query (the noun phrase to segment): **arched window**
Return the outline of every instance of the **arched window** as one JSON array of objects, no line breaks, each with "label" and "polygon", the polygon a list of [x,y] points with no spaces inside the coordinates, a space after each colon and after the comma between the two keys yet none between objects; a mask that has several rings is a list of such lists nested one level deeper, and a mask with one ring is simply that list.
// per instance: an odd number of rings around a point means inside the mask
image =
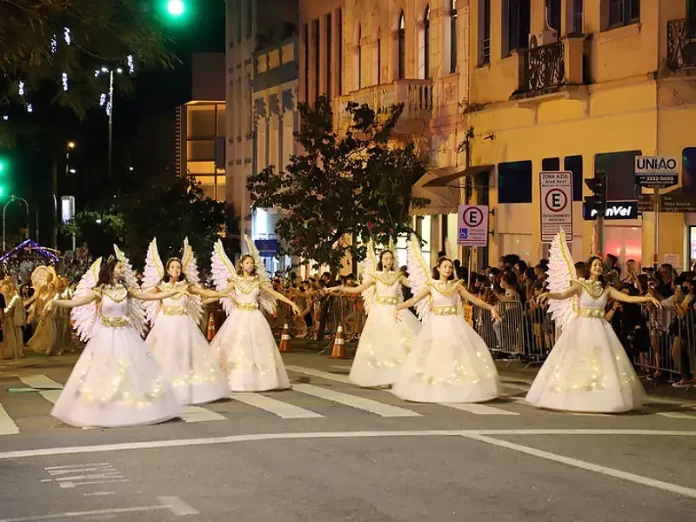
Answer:
[{"label": "arched window", "polygon": [[450,74],[455,73],[457,65],[457,0],[450,0]]},{"label": "arched window", "polygon": [[423,54],[423,62],[424,78],[426,79],[430,78],[429,62],[430,54],[430,10],[429,5],[426,8],[424,16],[424,24],[423,35],[424,41]]},{"label": "arched window", "polygon": [[398,38],[398,79],[405,79],[405,20],[403,10],[400,15],[399,21]]}]

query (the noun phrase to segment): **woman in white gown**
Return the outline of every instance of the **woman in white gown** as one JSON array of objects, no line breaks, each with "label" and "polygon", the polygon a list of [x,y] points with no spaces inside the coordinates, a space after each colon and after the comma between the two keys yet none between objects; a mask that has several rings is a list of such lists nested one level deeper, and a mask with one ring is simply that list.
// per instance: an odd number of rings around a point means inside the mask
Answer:
[{"label": "woman in white gown", "polygon": [[116,248],[117,257],[111,256],[105,261],[98,259],[83,277],[72,300],[51,301],[50,307],[74,308],[72,314],[82,340],[89,339],[51,413],[55,417],[68,424],[79,427],[121,427],[154,424],[177,417],[180,412],[180,405],[155,360],[148,352],[141,336],[145,326],[145,313],[140,301],[165,299],[176,294],[174,290],[154,296],[138,291],[134,274],[122,252]]},{"label": "woman in white gown", "polygon": [[143,291],[157,295],[174,291],[175,295],[164,299],[160,302],[152,302],[147,305],[149,318],[154,324],[146,340],[147,347],[159,364],[164,375],[173,387],[174,392],[182,405],[199,404],[215,401],[229,395],[226,377],[212,354],[209,344],[198,325],[202,316],[201,298],[223,298],[224,294],[205,290],[198,285],[197,263],[189,242],[185,239],[182,259],[170,258],[164,265],[161,261],[155,239],[150,243],[144,272]]},{"label": "woman in white gown", "polygon": [[587,261],[588,279],[576,279],[573,262],[565,242],[565,237],[563,233],[555,238],[551,251],[549,285],[551,291],[540,295],[538,299],[543,303],[550,299],[549,309],[562,332],[534,381],[526,397],[527,402],[540,408],[580,412],[615,413],[639,409],[645,401],[645,392],[621,343],[605,318],[608,298],[628,303],[651,303],[659,307],[660,302],[651,297],[630,296],[608,286],[603,276],[604,265],[599,257],[592,257]]},{"label": "woman in white gown", "polygon": [[368,254],[364,263],[364,281],[359,287],[332,287],[325,293],[363,294],[367,316],[349,376],[352,382],[363,387],[376,387],[393,385],[421,327],[417,318],[408,309],[399,313],[400,322],[395,319],[395,309],[402,300],[401,286],[411,287],[401,272],[394,270],[394,256],[391,250],[386,250],[381,253],[379,261],[375,263],[374,242],[370,241],[368,245]]},{"label": "woman in white gown", "polygon": [[472,403],[493,400],[501,394],[502,388],[494,361],[484,341],[463,318],[462,298],[490,312],[493,320],[500,321],[497,310],[468,292],[459,280],[454,279],[454,269],[452,261],[441,257],[430,276],[420,251],[419,240],[413,237],[409,244],[409,277],[414,290],[414,297],[398,306],[396,310],[403,310],[415,305],[419,314],[424,320],[423,326],[392,390],[395,395],[402,399],[415,402],[440,403]]},{"label": "woman in white gown", "polygon": [[221,300],[228,317],[211,343],[211,350],[226,374],[229,387],[233,392],[255,392],[290,388],[290,382],[271,329],[260,307],[272,314],[275,310],[275,303],[277,299],[290,306],[297,315],[300,311],[296,304],[272,289],[259,255],[253,243],[245,236],[245,244],[250,254],[243,255],[236,270],[226,255],[220,240],[216,245],[213,255],[212,271],[217,290],[231,297]]}]

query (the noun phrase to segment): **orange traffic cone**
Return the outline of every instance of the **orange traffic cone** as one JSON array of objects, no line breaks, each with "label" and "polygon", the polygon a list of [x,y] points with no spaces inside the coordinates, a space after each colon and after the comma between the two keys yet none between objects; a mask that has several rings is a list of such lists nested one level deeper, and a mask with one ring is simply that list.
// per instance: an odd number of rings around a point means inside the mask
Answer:
[{"label": "orange traffic cone", "polygon": [[290,344],[291,337],[290,337],[288,324],[286,323],[283,328],[279,349],[280,352],[291,352],[292,350]]},{"label": "orange traffic cone", "polygon": [[340,324],[337,329],[336,334],[335,340],[333,346],[332,352],[329,358],[334,359],[347,359],[344,343],[343,334],[343,329]]},{"label": "orange traffic cone", "polygon": [[207,340],[210,342],[214,339],[216,332],[214,316],[213,312],[209,313],[209,317],[207,327]]}]

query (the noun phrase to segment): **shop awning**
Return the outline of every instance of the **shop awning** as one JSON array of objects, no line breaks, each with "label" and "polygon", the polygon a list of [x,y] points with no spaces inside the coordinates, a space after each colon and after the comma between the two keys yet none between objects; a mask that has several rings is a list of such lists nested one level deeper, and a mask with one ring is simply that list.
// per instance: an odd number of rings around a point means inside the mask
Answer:
[{"label": "shop awning", "polygon": [[438,176],[428,181],[423,185],[425,188],[444,187],[459,187],[459,180],[467,176],[474,176],[481,173],[490,172],[494,167],[494,165],[476,165],[460,171],[452,172],[453,169],[437,169],[440,170],[448,170],[449,172]]},{"label": "shop awning", "polygon": [[429,183],[436,181],[443,177],[451,175],[454,169],[450,167],[431,170],[421,177],[414,185],[412,189],[412,197],[426,198],[430,200],[430,204],[422,209],[413,209],[413,214],[418,215],[428,215],[449,214],[457,212],[457,208],[460,203],[460,188],[456,185],[429,186]]}]

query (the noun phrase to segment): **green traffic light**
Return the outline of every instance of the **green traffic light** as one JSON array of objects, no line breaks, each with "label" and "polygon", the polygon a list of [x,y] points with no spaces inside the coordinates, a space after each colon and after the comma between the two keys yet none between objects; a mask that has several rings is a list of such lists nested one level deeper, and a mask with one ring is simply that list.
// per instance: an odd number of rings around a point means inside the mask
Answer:
[{"label": "green traffic light", "polygon": [[185,12],[185,5],[183,0],[169,0],[167,6],[167,11],[171,16],[176,17],[182,16]]}]

